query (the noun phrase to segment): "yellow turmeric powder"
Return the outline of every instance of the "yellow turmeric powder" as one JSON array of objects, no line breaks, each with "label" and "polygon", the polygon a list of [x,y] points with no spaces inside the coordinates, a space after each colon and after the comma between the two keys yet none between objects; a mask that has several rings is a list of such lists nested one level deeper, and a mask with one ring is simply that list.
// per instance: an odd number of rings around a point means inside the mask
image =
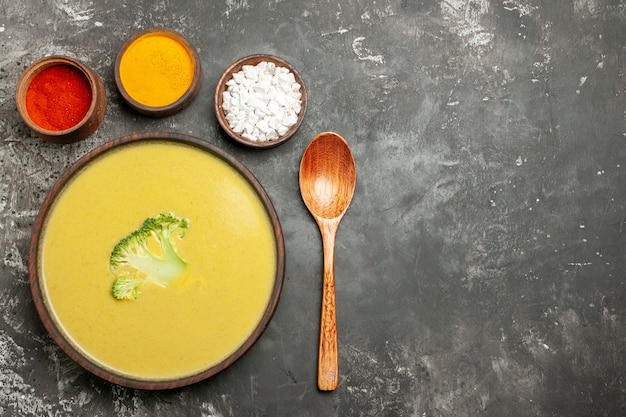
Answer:
[{"label": "yellow turmeric powder", "polygon": [[128,95],[141,104],[152,107],[162,107],[173,103],[184,95],[191,85],[194,74],[194,58],[185,45],[168,33],[154,32],[141,36],[131,43],[120,59],[119,74],[121,82]]}]

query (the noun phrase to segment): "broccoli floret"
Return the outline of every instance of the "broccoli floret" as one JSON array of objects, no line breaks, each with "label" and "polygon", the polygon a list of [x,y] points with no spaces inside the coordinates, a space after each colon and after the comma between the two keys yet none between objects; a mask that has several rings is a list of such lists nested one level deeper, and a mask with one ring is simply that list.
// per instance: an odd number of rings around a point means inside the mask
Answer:
[{"label": "broccoli floret", "polygon": [[140,296],[139,287],[146,282],[151,282],[164,287],[168,285],[186,269],[188,263],[178,255],[173,243],[174,237],[183,238],[188,228],[188,221],[168,212],[155,217],[146,219],[141,227],[120,241],[114,248],[110,256],[110,265],[117,278],[113,285],[112,292],[115,299],[135,299]]},{"label": "broccoli floret", "polygon": [[145,279],[131,278],[128,273],[121,273],[115,281],[113,286],[112,291],[114,298],[121,300],[126,299],[133,300],[138,298],[140,294],[138,287],[144,283]]}]

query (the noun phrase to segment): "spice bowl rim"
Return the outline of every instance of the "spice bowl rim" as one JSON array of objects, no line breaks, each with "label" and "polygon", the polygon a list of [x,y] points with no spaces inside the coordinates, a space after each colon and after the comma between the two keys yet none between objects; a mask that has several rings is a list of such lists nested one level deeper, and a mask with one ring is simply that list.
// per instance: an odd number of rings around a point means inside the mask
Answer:
[{"label": "spice bowl rim", "polygon": [[[240,58],[236,60],[225,69],[218,80],[216,85],[214,99],[214,108],[216,117],[219,124],[229,137],[241,144],[252,148],[261,149],[266,149],[273,148],[282,144],[289,140],[299,129],[304,119],[306,113],[308,102],[308,97],[307,90],[301,75],[294,66],[284,59],[275,55],[269,54],[251,54]],[[268,141],[252,141],[233,131],[226,117],[225,111],[222,106],[223,102],[223,93],[227,87],[226,83],[233,77],[233,74],[240,71],[244,65],[255,65],[264,61],[271,62],[281,67],[287,68],[294,76],[298,84],[300,84],[301,102],[301,107],[296,123],[290,127],[288,131],[277,139]]]},{"label": "spice bowl rim", "polygon": [[[63,55],[50,55],[38,59],[31,63],[22,73],[16,86],[16,105],[18,112],[27,126],[40,137],[48,142],[64,144],[83,140],[96,131],[103,120],[106,109],[106,93],[102,80],[94,70],[78,59]],[[56,65],[67,65],[80,71],[89,83],[91,94],[91,102],[88,110],[81,120],[69,128],[62,130],[52,130],[41,126],[34,122],[27,110],[26,103],[26,95],[32,81],[43,71]]]},{"label": "spice bowl rim", "polygon": [[[155,26],[138,31],[131,35],[123,44],[120,48],[116,57],[114,68],[114,77],[116,86],[119,93],[127,104],[134,110],[143,115],[154,117],[166,117],[174,114],[180,111],[189,105],[198,94],[202,81],[202,69],[200,57],[198,51],[188,38],[179,31],[166,27],[159,27]],[[135,99],[128,93],[121,80],[120,69],[121,60],[126,52],[133,43],[145,36],[163,34],[173,39],[181,44],[189,54],[192,59],[193,69],[193,76],[190,84],[186,91],[175,101],[162,106],[152,106],[141,103]]]}]

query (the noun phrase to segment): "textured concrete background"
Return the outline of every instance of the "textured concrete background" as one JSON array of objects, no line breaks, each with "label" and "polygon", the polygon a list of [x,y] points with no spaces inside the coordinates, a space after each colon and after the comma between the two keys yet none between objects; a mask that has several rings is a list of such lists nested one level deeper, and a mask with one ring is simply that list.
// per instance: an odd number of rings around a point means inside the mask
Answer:
[{"label": "textured concrete background", "polygon": [[[622,0],[352,0],[346,1],[150,0],[0,0],[0,416],[425,416],[626,416],[626,122],[626,6]],[[287,277],[276,315],[265,334],[247,355],[221,374],[190,387],[166,392],[142,392],[115,386],[94,377],[72,362],[47,336],[32,304],[27,273],[27,248],[33,222],[43,198],[64,169],[89,150],[116,137],[148,129],[193,134],[230,151],[255,173],[274,201],[283,225],[287,251]],[[320,236],[299,195],[297,172],[303,149],[314,135],[330,129],[348,139],[358,164],[356,196],[339,230],[336,257],[340,384],[333,394],[316,390],[316,362],[322,261]],[[300,132],[285,145],[264,152],[234,145],[217,125],[212,107],[213,88],[222,70],[237,58],[252,53],[272,53],[287,59],[300,71],[309,90],[310,106]],[[79,144],[60,146],[44,143],[29,132],[16,111],[14,92],[18,77],[30,62],[50,53],[77,56],[104,78],[110,104],[103,125],[92,137]],[[133,33],[149,26],[166,26],[183,32],[198,47],[205,75],[199,97],[183,112],[163,120],[139,116],[122,103],[113,83],[113,63],[119,47]]]}]

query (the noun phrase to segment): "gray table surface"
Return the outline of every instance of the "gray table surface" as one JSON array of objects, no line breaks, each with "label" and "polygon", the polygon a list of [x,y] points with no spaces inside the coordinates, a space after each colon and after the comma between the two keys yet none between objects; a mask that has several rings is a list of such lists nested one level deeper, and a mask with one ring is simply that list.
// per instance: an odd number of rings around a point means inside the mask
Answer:
[{"label": "gray table surface", "polygon": [[[252,1],[0,0],[0,414],[4,416],[501,416],[626,416],[626,122],[626,4],[619,0],[448,0]],[[228,150],[252,170],[271,196],[283,225],[287,253],[286,282],[274,319],[257,344],[232,367],[212,378],[188,387],[162,392],[137,391],[110,384],[86,372],[63,353],[46,333],[32,303],[27,270],[27,250],[33,222],[46,193],[64,170],[86,152],[114,138],[150,130],[191,134]],[[357,163],[358,182],[354,200],[338,231],[336,256],[340,381],[336,392],[320,393],[315,386],[322,260],[320,235],[298,192],[298,163],[309,140],[322,131],[335,131],[348,139]],[[311,102],[299,132],[288,143],[266,152],[244,148],[231,141],[217,125],[212,105],[214,86],[223,69],[239,57],[254,53],[273,53],[292,63],[304,78]],[[17,114],[14,96],[17,79],[28,63],[49,54],[71,55],[93,67],[105,81],[109,105],[102,127],[83,143],[62,146],[45,143],[30,132]],[[113,81],[113,64],[119,47],[134,32],[152,26],[166,26],[183,32],[198,48],[204,73],[200,94],[185,111],[162,120],[143,117],[123,104]]]}]

